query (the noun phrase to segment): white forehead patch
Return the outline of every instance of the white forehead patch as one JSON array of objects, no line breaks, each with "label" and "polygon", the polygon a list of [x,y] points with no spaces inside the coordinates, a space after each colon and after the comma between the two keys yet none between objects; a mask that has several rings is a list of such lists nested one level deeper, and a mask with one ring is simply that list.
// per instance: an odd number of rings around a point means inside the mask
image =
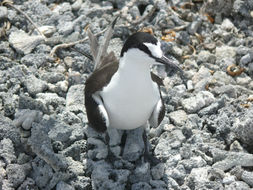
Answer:
[{"label": "white forehead patch", "polygon": [[161,45],[159,41],[158,41],[157,45],[150,43],[144,43],[148,48],[153,56],[156,57],[161,58],[163,54],[162,50],[161,49]]}]

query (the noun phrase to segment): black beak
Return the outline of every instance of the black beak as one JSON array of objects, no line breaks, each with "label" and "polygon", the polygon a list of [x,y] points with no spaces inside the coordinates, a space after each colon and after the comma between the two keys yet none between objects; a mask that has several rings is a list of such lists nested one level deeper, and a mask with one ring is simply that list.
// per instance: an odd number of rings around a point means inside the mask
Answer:
[{"label": "black beak", "polygon": [[173,68],[180,72],[180,74],[183,74],[183,70],[179,67],[179,63],[177,59],[171,56],[168,57],[164,56],[160,57],[162,58],[155,58],[156,61],[163,64]]}]

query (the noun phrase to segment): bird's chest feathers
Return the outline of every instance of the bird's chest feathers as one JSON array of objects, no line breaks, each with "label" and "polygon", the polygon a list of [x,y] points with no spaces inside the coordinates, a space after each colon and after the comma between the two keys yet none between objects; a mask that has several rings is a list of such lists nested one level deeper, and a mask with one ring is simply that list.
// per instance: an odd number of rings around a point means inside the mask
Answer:
[{"label": "bird's chest feathers", "polygon": [[120,70],[115,73],[112,78],[110,82],[107,86],[103,88],[100,94],[103,99],[106,108],[112,117],[115,113],[119,118],[122,114],[129,119],[137,117],[141,117],[147,119],[152,112],[155,105],[160,98],[159,90],[157,84],[152,81],[150,73],[149,66],[147,70],[136,68]]}]

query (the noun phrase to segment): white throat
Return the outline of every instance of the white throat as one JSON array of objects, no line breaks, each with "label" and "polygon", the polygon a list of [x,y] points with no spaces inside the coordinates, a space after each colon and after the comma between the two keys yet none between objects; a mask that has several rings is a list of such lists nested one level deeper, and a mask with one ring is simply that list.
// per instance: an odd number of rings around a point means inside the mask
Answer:
[{"label": "white throat", "polygon": [[150,75],[150,67],[152,63],[152,59],[147,55],[141,51],[137,49],[132,49],[130,50],[124,54],[124,56],[120,58],[119,65],[119,69],[118,71],[122,77],[126,77],[130,79],[131,77],[131,76],[139,79],[144,77],[147,81],[151,76]]},{"label": "white throat", "polygon": [[152,82],[150,71],[150,66],[152,63],[152,59],[140,50],[132,49],[127,52],[124,55],[120,60],[118,71],[113,75],[109,84],[105,87],[104,87],[100,93],[100,95],[103,99],[104,105],[108,113],[110,127],[121,129],[132,129],[145,125],[153,111],[156,104],[160,98],[159,89],[156,83]]}]

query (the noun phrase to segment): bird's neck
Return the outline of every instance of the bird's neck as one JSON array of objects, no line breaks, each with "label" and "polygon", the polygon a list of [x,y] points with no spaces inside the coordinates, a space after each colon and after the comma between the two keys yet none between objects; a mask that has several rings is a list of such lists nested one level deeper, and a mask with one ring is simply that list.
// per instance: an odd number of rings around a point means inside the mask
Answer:
[{"label": "bird's neck", "polygon": [[151,64],[150,63],[149,64],[150,60],[144,57],[147,57],[147,55],[140,51],[131,51],[131,50],[124,54],[124,56],[120,58],[119,63],[119,72],[122,77],[127,76],[129,76],[126,78],[130,79],[130,77],[137,76],[141,79],[141,78],[145,80],[146,79],[151,79],[150,68]]}]

